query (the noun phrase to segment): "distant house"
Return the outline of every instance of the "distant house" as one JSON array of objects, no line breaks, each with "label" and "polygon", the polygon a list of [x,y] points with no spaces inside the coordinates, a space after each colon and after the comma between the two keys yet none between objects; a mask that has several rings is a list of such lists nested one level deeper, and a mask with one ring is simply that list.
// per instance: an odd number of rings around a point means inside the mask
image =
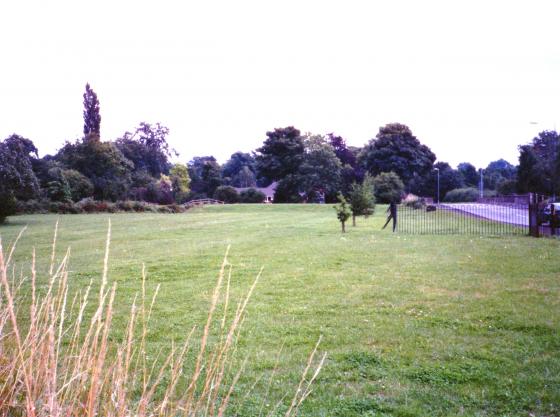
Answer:
[{"label": "distant house", "polygon": [[277,187],[278,182],[273,182],[267,187],[262,188],[258,187],[248,187],[234,188],[236,189],[238,193],[240,193],[249,189],[252,188],[263,193],[265,196],[265,203],[272,203],[274,199],[274,194]]}]

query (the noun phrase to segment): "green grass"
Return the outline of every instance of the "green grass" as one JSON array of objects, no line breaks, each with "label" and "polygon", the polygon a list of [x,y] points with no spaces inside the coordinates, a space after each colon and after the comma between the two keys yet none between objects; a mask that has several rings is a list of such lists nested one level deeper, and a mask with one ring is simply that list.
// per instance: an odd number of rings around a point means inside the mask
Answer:
[{"label": "green grass", "polygon": [[[118,308],[123,317],[140,288],[142,261],[147,265],[149,291],[161,284],[149,341],[153,351],[183,338],[194,324],[204,325],[209,299],[226,246],[231,245],[234,296],[242,295],[263,265],[264,273],[250,304],[238,350],[239,359],[249,355],[247,368],[236,389],[235,415],[250,416],[258,414],[280,346],[284,343],[278,374],[264,409],[271,408],[284,392],[293,393],[307,357],[320,335],[324,335],[320,350],[328,352],[328,359],[301,414],[308,416],[508,416],[560,416],[560,241],[552,239],[535,239],[521,236],[431,235],[409,236],[380,230],[385,218],[384,207],[378,207],[376,216],[358,220],[358,226],[342,235],[332,207],[309,205],[236,205],[195,209],[183,214],[112,214],[59,216],[58,260],[67,246],[71,246],[71,285],[77,290],[101,276],[107,220],[113,221],[109,278],[118,281]],[[29,227],[18,246],[16,258],[25,275],[34,245],[42,269],[47,270],[56,215],[39,215],[11,217],[0,229],[3,245],[10,243],[25,224]],[[250,396],[240,403],[244,392],[263,374]]]}]

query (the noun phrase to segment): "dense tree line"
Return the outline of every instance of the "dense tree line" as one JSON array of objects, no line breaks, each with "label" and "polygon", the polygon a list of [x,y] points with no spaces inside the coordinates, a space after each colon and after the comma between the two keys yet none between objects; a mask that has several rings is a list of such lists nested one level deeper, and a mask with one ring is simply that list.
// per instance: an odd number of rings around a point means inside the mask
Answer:
[{"label": "dense tree line", "polygon": [[344,138],[333,133],[322,135],[301,132],[293,126],[277,128],[266,133],[262,146],[251,152],[236,152],[222,165],[211,155],[194,157],[185,164],[171,162],[179,155],[167,143],[169,129],[161,124],[140,123],[137,127],[112,140],[102,140],[100,106],[96,93],[87,83],[84,95],[84,136],[72,142],[66,142],[57,153],[39,158],[37,149],[31,140],[14,134],[0,142],[0,220],[13,213],[18,203],[33,200],[46,200],[54,202],[76,202],[88,198],[101,201],[134,200],[162,204],[183,203],[192,199],[214,197],[230,202],[262,202],[265,196],[256,189],[276,182],[274,202],[335,202],[339,192],[349,200],[361,198],[356,194],[365,177],[372,186],[376,201],[386,203],[399,200],[406,192],[436,199],[438,177],[440,200],[460,198],[465,195],[476,195],[482,177],[484,188],[490,195],[532,191],[556,195],[560,190],[560,158],[559,133],[546,131],[541,133],[528,144],[520,146],[519,167],[514,166],[502,159],[490,163],[482,172],[466,161],[453,168],[446,162],[438,161],[435,154],[414,135],[408,126],[397,123],[381,126],[376,136],[361,148],[348,146]]}]

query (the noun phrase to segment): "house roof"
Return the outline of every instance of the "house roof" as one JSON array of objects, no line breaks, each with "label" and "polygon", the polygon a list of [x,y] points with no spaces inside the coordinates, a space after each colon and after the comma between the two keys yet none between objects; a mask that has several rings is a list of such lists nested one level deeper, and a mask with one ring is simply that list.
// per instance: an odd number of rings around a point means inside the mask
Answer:
[{"label": "house roof", "polygon": [[247,187],[235,188],[238,192],[239,193],[240,193],[247,190],[252,188],[263,193],[267,198],[269,197],[273,197],[278,183],[276,182],[272,182],[269,186],[265,187]]}]

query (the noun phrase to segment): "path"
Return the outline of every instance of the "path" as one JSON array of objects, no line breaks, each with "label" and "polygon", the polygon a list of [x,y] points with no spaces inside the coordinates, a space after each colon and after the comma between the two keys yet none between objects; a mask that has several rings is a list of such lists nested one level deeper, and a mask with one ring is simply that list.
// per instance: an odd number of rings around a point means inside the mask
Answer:
[{"label": "path", "polygon": [[525,226],[529,226],[528,209],[520,205],[511,206],[505,205],[497,205],[477,203],[445,203],[439,205],[443,208],[464,212],[475,216],[504,223]]}]

